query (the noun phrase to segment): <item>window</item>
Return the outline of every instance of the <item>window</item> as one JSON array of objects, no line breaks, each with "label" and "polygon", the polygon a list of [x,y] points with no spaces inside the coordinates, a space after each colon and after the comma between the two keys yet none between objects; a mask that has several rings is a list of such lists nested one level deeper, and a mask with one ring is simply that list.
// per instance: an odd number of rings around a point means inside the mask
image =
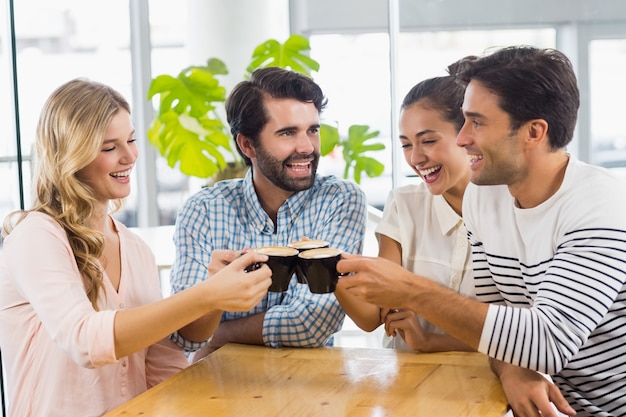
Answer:
[{"label": "window", "polygon": [[594,40],[590,43],[589,52],[590,98],[591,103],[592,159],[593,163],[616,170],[626,177],[626,132],[620,120],[626,115],[626,106],[621,99],[614,98],[626,96],[626,81],[623,76],[626,66],[626,39],[611,39],[609,40]]},{"label": "window", "polygon": [[[623,95],[622,69],[626,66],[623,23],[626,13],[618,0],[590,3],[586,0],[571,0],[567,9],[541,7],[541,0],[530,0],[522,9],[512,4],[495,8],[488,15],[480,11],[485,9],[459,0],[440,2],[416,2],[401,0],[362,0],[358,2],[322,0],[267,0],[261,10],[272,7],[281,11],[267,14],[281,19],[266,19],[279,33],[292,32],[309,36],[312,47],[311,55],[321,63],[320,73],[314,74],[329,98],[329,106],[323,116],[328,121],[336,121],[344,134],[350,124],[364,124],[380,132],[380,139],[389,149],[374,155],[387,166],[381,178],[363,178],[362,185],[373,205],[381,207],[390,188],[414,179],[400,157],[393,135],[395,122],[392,110],[412,85],[421,79],[443,73],[450,62],[464,55],[481,53],[485,48],[518,43],[557,47],[571,56],[578,70],[581,89],[588,99],[581,104],[577,139],[571,150],[583,159],[602,164],[621,164],[617,151],[624,149],[624,133],[618,124],[624,108],[609,97]],[[17,94],[21,159],[18,164],[17,129],[14,115],[12,64],[7,33],[7,0],[2,3],[0,62],[0,119],[9,140],[0,141],[0,174],[6,179],[0,191],[0,218],[20,207],[22,195],[27,208],[30,204],[31,151],[37,119],[44,100],[58,85],[74,77],[83,76],[110,84],[119,90],[132,102],[133,75],[131,61],[130,1],[86,2],[79,0],[14,0],[16,46]],[[247,30],[251,25],[217,25],[221,18],[244,17],[238,7],[227,4],[211,5],[195,0],[178,1],[175,7],[167,0],[136,0],[149,5],[152,74],[176,73],[187,64],[198,64],[210,56],[239,55],[250,49],[241,38],[264,39],[257,24],[252,32]],[[154,155],[156,168],[147,170],[145,178],[157,181],[156,189],[143,204],[158,205],[161,210],[156,224],[171,224],[178,208],[187,195],[199,187],[199,183],[166,166],[160,157]],[[146,186],[137,182],[125,212],[119,214],[130,226],[138,223],[136,190]],[[330,156],[321,162],[320,172],[342,174],[342,164]],[[390,4],[398,4],[398,28],[390,27]],[[206,28],[196,23],[206,21],[222,36],[207,36]],[[241,72],[226,56],[234,78]],[[397,64],[390,61],[390,43],[397,56]],[[132,104],[135,110],[150,104],[143,100]],[[143,134],[140,145],[149,148]],[[392,182],[394,170],[400,182]],[[393,100],[391,84],[397,85]],[[289,19],[282,18],[288,8]],[[392,167],[393,155],[398,162]]]},{"label": "window", "polygon": [[[16,124],[14,118],[13,83],[10,70],[12,62],[9,52],[6,31],[1,34],[4,42],[1,54],[2,68],[0,75],[0,116],[9,139],[0,142],[0,175],[7,179],[0,192],[0,217],[4,218],[10,211],[20,208],[20,186],[26,207],[30,207],[31,153],[39,114],[45,100],[56,87],[72,78],[85,77],[112,85],[132,102],[131,88],[132,84],[128,10],[128,2],[89,3],[76,0],[61,0],[53,2],[42,0],[23,0],[14,3],[16,84],[19,109],[19,134],[23,164],[18,166],[17,137]],[[4,15],[1,27],[7,27],[8,16]],[[21,168],[22,182],[18,181]]]}]

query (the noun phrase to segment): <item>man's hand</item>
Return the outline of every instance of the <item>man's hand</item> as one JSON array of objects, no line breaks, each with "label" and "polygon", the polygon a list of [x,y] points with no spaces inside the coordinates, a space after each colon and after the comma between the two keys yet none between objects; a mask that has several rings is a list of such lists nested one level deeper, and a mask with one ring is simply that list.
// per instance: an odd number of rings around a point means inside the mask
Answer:
[{"label": "man's hand", "polygon": [[576,413],[567,402],[557,386],[539,373],[533,370],[527,369],[492,359],[489,360],[495,373],[500,379],[505,394],[515,416],[520,417],[558,417],[556,410],[573,417]]}]

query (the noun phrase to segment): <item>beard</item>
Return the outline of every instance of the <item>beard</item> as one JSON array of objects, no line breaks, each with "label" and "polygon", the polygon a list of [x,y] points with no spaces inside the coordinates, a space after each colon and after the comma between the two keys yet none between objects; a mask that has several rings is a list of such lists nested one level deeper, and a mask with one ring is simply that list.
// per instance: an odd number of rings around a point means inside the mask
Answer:
[{"label": "beard", "polygon": [[[262,146],[255,147],[256,155],[256,161],[260,172],[277,187],[289,192],[296,192],[305,190],[311,188],[314,182],[317,168],[320,156],[316,151],[310,154],[303,154],[295,153],[285,160],[279,160],[267,152]],[[305,177],[295,177],[290,176],[285,167],[288,164],[293,161],[297,161],[310,158],[311,172],[309,176]]]}]

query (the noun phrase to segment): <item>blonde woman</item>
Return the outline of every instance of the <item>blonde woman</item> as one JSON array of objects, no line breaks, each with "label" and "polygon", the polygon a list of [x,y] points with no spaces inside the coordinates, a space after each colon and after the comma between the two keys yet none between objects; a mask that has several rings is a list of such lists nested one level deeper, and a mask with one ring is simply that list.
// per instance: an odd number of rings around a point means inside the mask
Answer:
[{"label": "blonde woman", "polygon": [[[456,83],[453,75],[424,80],[413,87],[403,100],[399,122],[400,140],[406,162],[422,180],[419,184],[405,186],[392,191],[389,195],[381,221],[376,230],[379,246],[379,256],[393,261],[416,273],[466,296],[474,296],[468,243],[462,217],[462,202],[465,189],[469,181],[470,170],[465,150],[456,145],[456,137],[464,122],[461,106],[463,102],[464,89]],[[383,342],[386,347],[427,352],[471,349],[408,309],[382,309],[355,299],[340,287],[335,294],[346,312],[358,326],[367,331],[372,331],[384,323],[387,336]]]},{"label": "blonde woman", "polygon": [[207,314],[219,316],[221,310],[246,311],[263,299],[271,282],[271,271],[265,266],[248,274],[244,269],[248,264],[266,261],[265,257],[250,253],[241,257],[207,280],[167,299],[162,300],[154,257],[145,243],[109,214],[130,194],[130,177],[138,155],[128,102],[109,86],[77,78],[61,86],[50,96],[43,108],[37,130],[34,204],[30,210],[14,213],[5,220],[3,230],[6,237],[0,260],[0,346],[7,371],[9,416],[100,416],[188,365],[184,353],[167,338],[170,333]]}]

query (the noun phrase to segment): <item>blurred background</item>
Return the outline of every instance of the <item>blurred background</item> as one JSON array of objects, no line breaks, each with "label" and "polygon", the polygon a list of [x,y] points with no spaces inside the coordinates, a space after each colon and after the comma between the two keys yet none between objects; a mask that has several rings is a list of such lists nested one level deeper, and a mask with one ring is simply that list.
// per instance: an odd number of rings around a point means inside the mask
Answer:
[{"label": "blurred background", "polygon": [[[626,8],[622,0],[477,0],[470,3],[462,0],[217,0],[118,0],[106,2],[71,0],[0,0],[0,120],[4,134],[0,142],[0,218],[12,210],[30,206],[31,151],[37,119],[44,100],[58,85],[75,77],[86,77],[112,85],[130,99],[141,152],[131,197],[119,217],[130,226],[173,225],[177,210],[186,197],[204,185],[204,180],[182,174],[175,165],[172,169],[145,138],[154,113],[154,103],[146,99],[150,80],[158,74],[176,74],[187,65],[204,65],[209,57],[218,57],[226,63],[230,72],[223,82],[229,88],[242,79],[254,47],[270,37],[283,43],[291,33],[303,35],[311,42],[310,56],[320,63],[320,70],[312,74],[330,100],[323,119],[337,124],[340,132],[353,124],[364,124],[380,132],[378,139],[387,149],[369,154],[384,164],[383,174],[375,178],[363,177],[360,182],[372,206],[382,209],[389,189],[416,180],[401,159],[396,133],[397,107],[410,86],[425,78],[444,74],[446,66],[464,55],[479,54],[492,47],[520,44],[557,48],[565,52],[575,64],[582,95],[578,127],[570,151],[581,159],[626,173],[626,131],[621,120],[626,114]],[[340,150],[322,158],[320,173],[343,174]]]}]

